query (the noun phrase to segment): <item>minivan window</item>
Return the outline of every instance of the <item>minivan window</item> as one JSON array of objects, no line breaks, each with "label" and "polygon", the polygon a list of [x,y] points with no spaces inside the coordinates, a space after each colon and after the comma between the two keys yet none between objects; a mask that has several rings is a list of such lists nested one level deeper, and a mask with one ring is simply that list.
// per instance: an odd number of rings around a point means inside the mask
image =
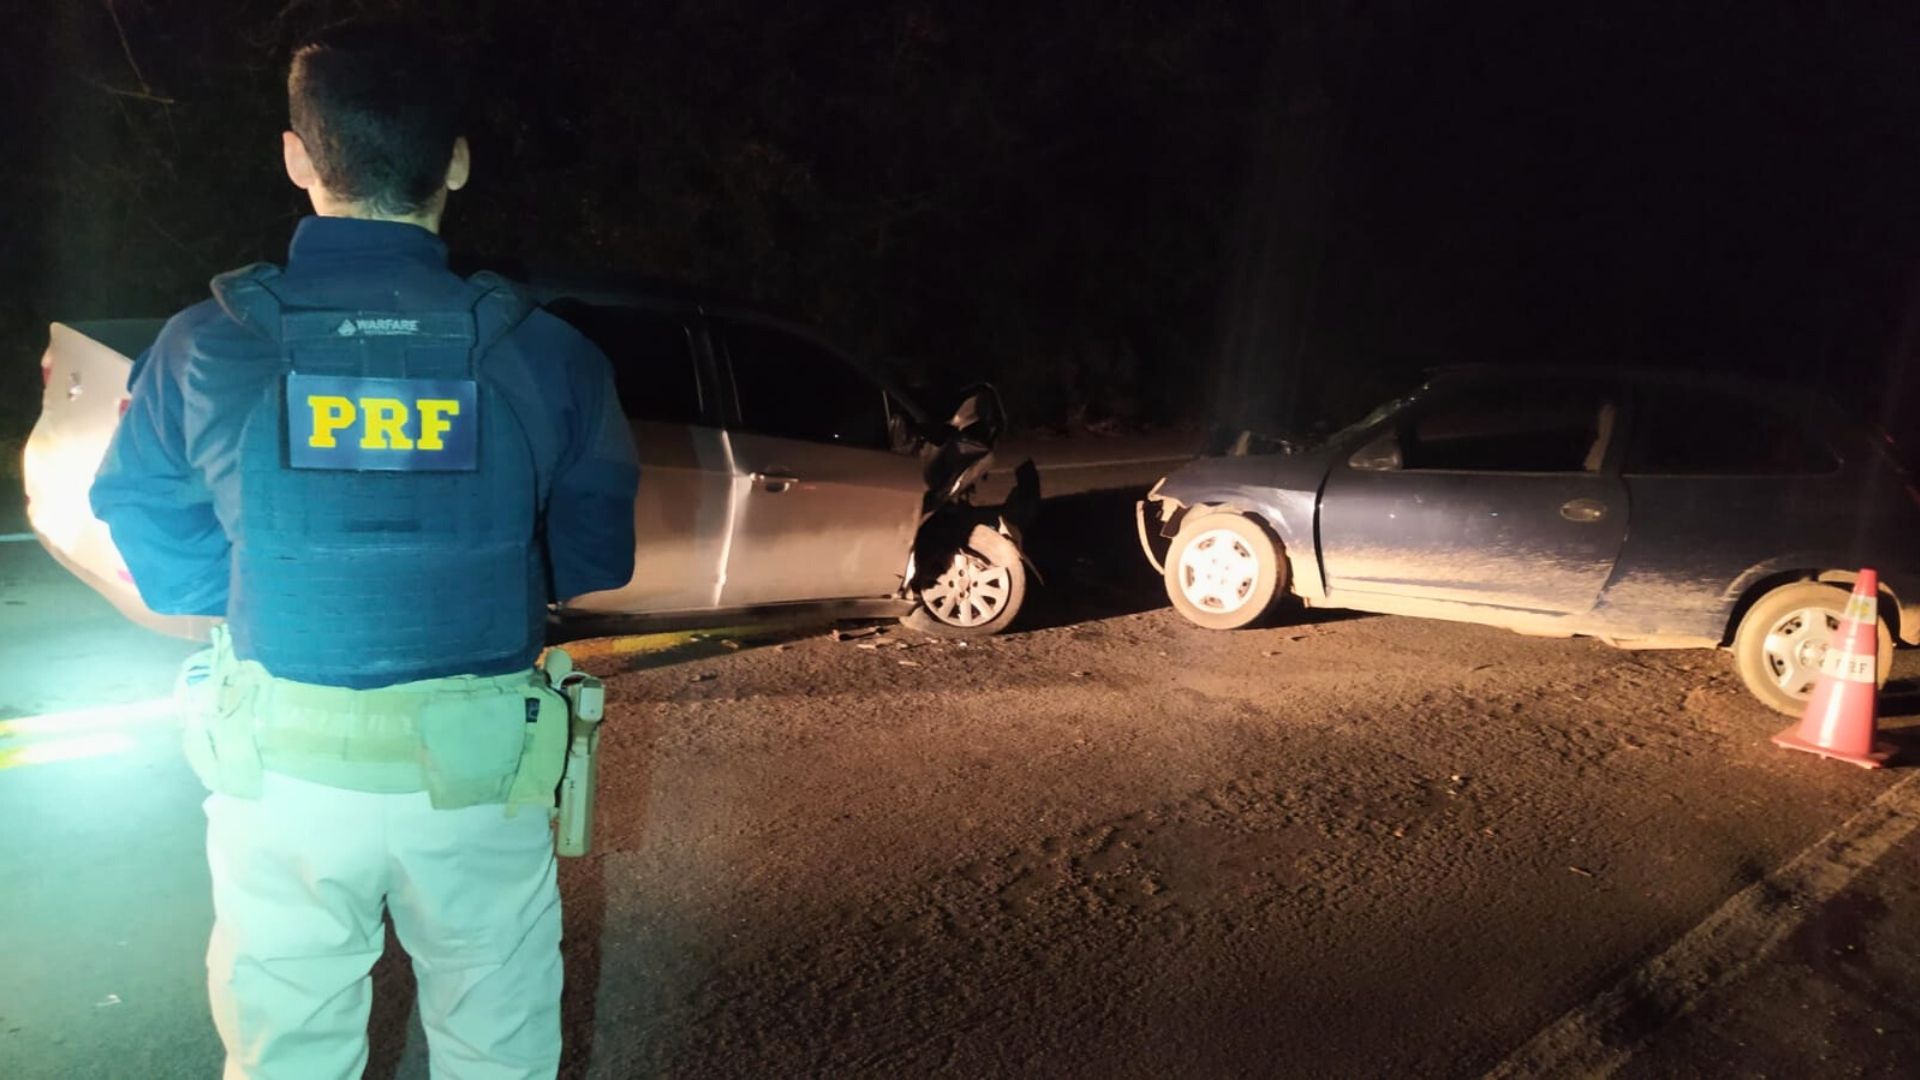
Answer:
[{"label": "minivan window", "polygon": [[593,304],[569,299],[548,304],[548,310],[578,329],[608,356],[622,409],[628,419],[681,424],[706,423],[691,335],[687,323],[670,313],[642,308]]},{"label": "minivan window", "polygon": [[1600,470],[1617,413],[1605,388],[1592,382],[1530,381],[1488,384],[1459,390],[1460,397],[1449,400],[1418,417],[1401,434],[1403,468],[1411,470],[1534,472],[1596,472]]},{"label": "minivan window", "polygon": [[1625,470],[1638,475],[1744,476],[1830,473],[1838,467],[1837,457],[1798,420],[1740,395],[1706,387],[1644,387],[1637,393],[1633,436]]},{"label": "minivan window", "polygon": [[878,386],[841,357],[801,337],[774,328],[746,323],[727,323],[723,329],[742,424],[746,430],[772,436],[870,449],[888,450],[890,443],[885,395]]}]

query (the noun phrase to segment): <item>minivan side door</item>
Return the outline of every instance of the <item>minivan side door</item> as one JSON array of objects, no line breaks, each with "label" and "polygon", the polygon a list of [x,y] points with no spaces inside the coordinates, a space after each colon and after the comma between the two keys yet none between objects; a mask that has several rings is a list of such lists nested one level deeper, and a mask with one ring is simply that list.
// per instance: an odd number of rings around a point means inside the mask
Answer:
[{"label": "minivan side door", "polygon": [[609,357],[620,402],[633,434],[641,473],[634,509],[637,554],[633,579],[624,587],[572,599],[567,606],[576,610],[643,614],[706,610],[717,606],[732,492],[717,376],[701,342],[694,313],[682,308],[615,305],[565,299],[548,304],[548,310],[578,328]]},{"label": "minivan side door", "polygon": [[725,606],[890,596],[899,590],[918,523],[926,483],[917,457],[892,450],[889,401],[881,386],[843,357],[805,337],[776,326],[740,319],[711,320],[726,361],[733,406],[727,433],[733,489],[733,520],[720,597]]},{"label": "minivan side door", "polygon": [[1366,438],[1355,454],[1332,465],[1321,497],[1320,546],[1330,594],[1375,594],[1454,601],[1558,616],[1592,610],[1613,569],[1626,532],[1628,506],[1615,459],[1620,395],[1614,385],[1598,380],[1530,378],[1469,381],[1440,389]]}]

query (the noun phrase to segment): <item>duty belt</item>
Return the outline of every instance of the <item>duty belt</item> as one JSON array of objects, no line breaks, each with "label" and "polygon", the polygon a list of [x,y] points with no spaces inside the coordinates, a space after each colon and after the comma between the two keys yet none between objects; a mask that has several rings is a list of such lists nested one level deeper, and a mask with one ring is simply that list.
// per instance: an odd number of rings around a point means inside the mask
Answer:
[{"label": "duty belt", "polygon": [[353,689],[304,683],[272,676],[260,663],[235,658],[225,626],[214,629],[212,648],[188,661],[181,683],[187,757],[210,789],[245,798],[257,797],[263,769],[348,790],[393,794],[426,791],[436,808],[448,809],[492,803],[552,807],[568,750],[567,701],[537,668],[498,676],[452,676],[371,689]]}]

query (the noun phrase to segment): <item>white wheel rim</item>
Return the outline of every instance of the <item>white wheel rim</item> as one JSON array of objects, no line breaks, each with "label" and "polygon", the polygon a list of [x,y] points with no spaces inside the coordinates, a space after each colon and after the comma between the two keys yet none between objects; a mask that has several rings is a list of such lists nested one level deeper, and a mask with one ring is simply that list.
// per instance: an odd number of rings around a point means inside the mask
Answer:
[{"label": "white wheel rim", "polygon": [[1011,596],[1011,573],[1008,567],[995,565],[965,550],[955,553],[952,562],[931,585],[922,591],[921,600],[927,611],[942,623],[958,627],[977,627],[990,623],[1004,611]]},{"label": "white wheel rim", "polygon": [[1796,699],[1808,698],[1817,682],[1824,655],[1839,631],[1839,612],[1819,607],[1808,607],[1787,614],[1777,620],[1766,636],[1762,646],[1764,662],[1773,681],[1783,692]]},{"label": "white wheel rim", "polygon": [[1227,528],[1216,528],[1200,533],[1183,549],[1177,565],[1179,588],[1188,602],[1205,612],[1223,614],[1235,612],[1249,603],[1260,581],[1260,561],[1250,545],[1237,533]]}]

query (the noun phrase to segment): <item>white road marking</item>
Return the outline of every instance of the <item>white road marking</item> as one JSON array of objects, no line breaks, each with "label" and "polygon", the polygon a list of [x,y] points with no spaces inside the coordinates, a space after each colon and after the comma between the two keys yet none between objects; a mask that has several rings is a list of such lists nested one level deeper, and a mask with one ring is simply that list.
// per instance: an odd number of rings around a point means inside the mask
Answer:
[{"label": "white road marking", "polygon": [[123,753],[137,748],[139,744],[128,735],[108,732],[58,739],[17,748],[0,748],[0,771],[27,766],[48,764]]},{"label": "white road marking", "polygon": [[1640,1043],[1652,1034],[1627,1030],[1629,1016],[1657,1016],[1669,1021],[1687,1014],[1712,992],[1741,978],[1829,900],[1920,826],[1920,771],[1895,783],[1864,809],[1758,881],[1737,893],[1670,947],[1614,985],[1545,1028],[1486,1074],[1487,1078],[1608,1076],[1632,1058]]},{"label": "white road marking", "polygon": [[1046,472],[1102,468],[1191,461],[1196,455],[1191,454],[1185,455],[1161,456],[1086,462],[1063,463],[1047,465],[1037,465],[1038,472]]},{"label": "white road marking", "polygon": [[15,543],[32,541],[36,539],[35,535],[31,532],[21,532],[17,533],[0,534],[0,543]]},{"label": "white road marking", "polygon": [[85,732],[120,730],[152,724],[172,723],[178,720],[178,705],[169,697],[124,704],[41,714],[0,721],[0,739],[48,736],[63,737]]}]

